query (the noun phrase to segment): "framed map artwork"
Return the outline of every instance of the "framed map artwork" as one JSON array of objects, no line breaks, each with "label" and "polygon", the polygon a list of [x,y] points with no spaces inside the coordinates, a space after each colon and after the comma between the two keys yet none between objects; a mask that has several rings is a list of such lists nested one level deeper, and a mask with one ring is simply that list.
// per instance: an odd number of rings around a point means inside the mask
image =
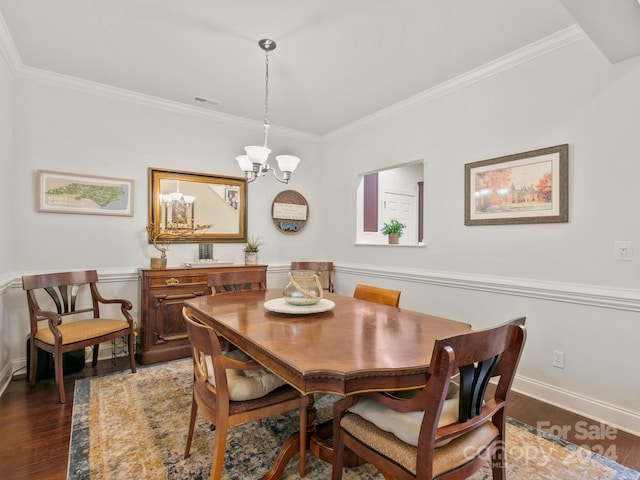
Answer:
[{"label": "framed map artwork", "polygon": [[128,216],[133,216],[133,199],[134,181],[127,179],[38,170],[38,211],[44,212]]}]

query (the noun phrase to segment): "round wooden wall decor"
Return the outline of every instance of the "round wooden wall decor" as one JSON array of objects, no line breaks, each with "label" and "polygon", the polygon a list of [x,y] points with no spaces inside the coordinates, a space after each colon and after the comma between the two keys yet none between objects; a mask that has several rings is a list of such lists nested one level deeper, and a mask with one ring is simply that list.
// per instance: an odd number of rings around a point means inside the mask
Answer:
[{"label": "round wooden wall decor", "polygon": [[272,205],[272,217],[275,227],[281,232],[287,234],[294,234],[299,232],[305,225],[309,214],[308,204],[304,196],[298,192],[291,190],[287,190],[279,193],[274,199]]}]

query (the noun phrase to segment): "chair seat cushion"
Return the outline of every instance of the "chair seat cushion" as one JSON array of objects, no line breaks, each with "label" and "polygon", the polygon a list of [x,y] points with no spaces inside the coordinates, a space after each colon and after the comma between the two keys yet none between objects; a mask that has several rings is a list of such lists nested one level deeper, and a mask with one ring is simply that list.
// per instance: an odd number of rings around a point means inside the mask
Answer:
[{"label": "chair seat cushion", "polygon": [[[252,370],[227,369],[227,380],[230,400],[235,401],[244,401],[259,398],[266,395],[286,383],[279,377],[265,368]],[[253,361],[253,359],[240,350],[234,350],[225,354],[229,357],[237,360],[246,362]],[[210,357],[207,357],[208,369],[209,374],[208,379],[209,383],[215,386],[213,367]]]},{"label": "chair seat cushion", "polygon": [[[95,319],[80,320],[61,324],[57,327],[60,331],[62,335],[62,344],[65,345],[71,344],[89,339],[94,338],[129,329],[128,322],[117,319],[105,319],[99,318]],[[55,344],[54,336],[51,330],[46,325],[38,329],[35,338],[43,342],[51,345]]]},{"label": "chair seat cushion", "polygon": [[[413,446],[417,446],[420,429],[424,415],[424,411],[404,412],[399,412],[381,405],[372,399],[364,397],[347,410],[364,418],[381,429],[392,433],[401,440]],[[438,428],[458,422],[459,397],[459,386],[452,382],[449,387],[438,424]],[[441,446],[447,443],[446,439],[436,446]]]},{"label": "chair seat cushion", "polygon": [[[401,441],[392,433],[381,429],[358,415],[348,413],[341,419],[340,427],[368,448],[391,460],[412,475],[416,476],[417,456],[417,447]],[[499,437],[499,431],[490,420],[480,427],[455,438],[445,445],[434,450],[433,467],[433,478],[435,479],[442,474],[471,462],[477,458],[486,455],[486,448]]]}]

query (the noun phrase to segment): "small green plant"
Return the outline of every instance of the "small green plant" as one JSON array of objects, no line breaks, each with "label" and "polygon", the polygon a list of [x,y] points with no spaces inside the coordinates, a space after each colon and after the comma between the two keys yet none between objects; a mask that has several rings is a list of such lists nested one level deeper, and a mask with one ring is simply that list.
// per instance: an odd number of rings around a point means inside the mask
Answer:
[{"label": "small green plant", "polygon": [[383,227],[380,232],[384,235],[394,234],[402,235],[405,227],[406,229],[406,225],[402,223],[395,219],[393,219],[388,223],[384,223]]},{"label": "small green plant", "polygon": [[259,247],[263,245],[263,243],[260,238],[261,237],[257,237],[251,236],[248,240],[244,250],[245,253],[256,253],[259,251]]}]

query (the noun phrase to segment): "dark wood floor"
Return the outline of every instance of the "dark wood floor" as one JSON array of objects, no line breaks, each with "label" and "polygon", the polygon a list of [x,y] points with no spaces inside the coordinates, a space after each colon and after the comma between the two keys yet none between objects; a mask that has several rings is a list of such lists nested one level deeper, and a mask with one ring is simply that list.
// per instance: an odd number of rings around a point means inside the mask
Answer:
[{"label": "dark wood floor", "polygon": [[[88,365],[80,372],[66,376],[65,386],[67,403],[63,405],[58,403],[55,385],[52,379],[40,380],[34,389],[28,389],[25,378],[12,381],[0,399],[0,477],[4,479],[41,479],[64,480],[66,476],[73,398],[73,380],[127,369],[127,359],[121,358],[114,364],[109,360],[99,362],[95,368]],[[539,422],[544,422],[557,430],[561,428],[570,430],[564,439],[580,445],[591,445],[595,452],[603,453],[630,468],[640,471],[640,438],[621,431],[610,431],[603,435],[603,426],[561,409],[513,392],[509,412],[510,416],[535,427],[541,426]],[[597,437],[589,440],[584,436]]]}]

